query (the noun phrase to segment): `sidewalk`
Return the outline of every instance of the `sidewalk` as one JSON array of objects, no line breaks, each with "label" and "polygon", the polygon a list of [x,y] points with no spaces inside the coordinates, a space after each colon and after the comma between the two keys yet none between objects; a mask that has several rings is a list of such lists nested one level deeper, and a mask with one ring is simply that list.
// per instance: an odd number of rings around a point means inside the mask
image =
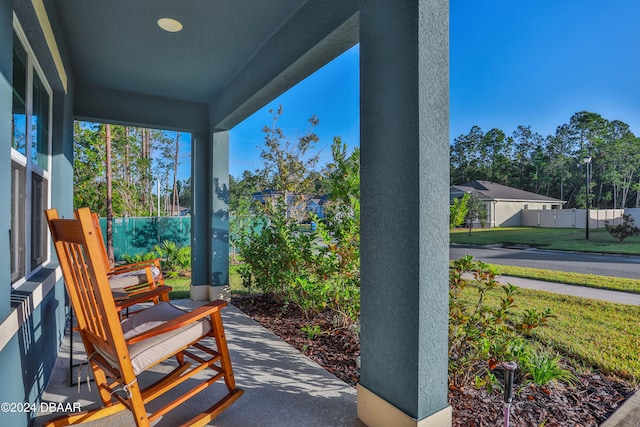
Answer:
[{"label": "sidewalk", "polygon": [[544,291],[554,293],[593,299],[629,305],[640,305],[640,294],[594,288],[543,281],[509,276],[498,276],[497,281],[501,283],[510,283],[515,286],[524,288]]},{"label": "sidewalk", "polygon": [[[228,306],[222,310],[225,330],[237,385],[245,391],[244,395],[209,425],[231,427],[292,427],[307,426],[330,427],[363,427],[357,419],[356,390],[331,374],[310,359],[232,306]],[[69,340],[67,334],[42,401],[49,402],[79,403],[82,410],[90,409],[98,400],[95,384],[89,392],[86,381],[87,369],[85,365],[82,375],[83,381],[79,395],[77,386],[69,387]],[[223,385],[217,384],[197,395],[160,419],[155,425],[172,427],[180,424],[202,408],[210,406],[208,395],[222,391]],[[94,422],[82,426],[130,427],[135,424],[128,410]],[[74,362],[78,363],[85,357],[77,334],[74,338]],[[173,304],[186,309],[192,309],[201,304],[190,300],[176,300]],[[57,414],[44,414],[37,417],[33,425],[39,426]],[[152,382],[160,367],[156,366],[142,375]]]}]

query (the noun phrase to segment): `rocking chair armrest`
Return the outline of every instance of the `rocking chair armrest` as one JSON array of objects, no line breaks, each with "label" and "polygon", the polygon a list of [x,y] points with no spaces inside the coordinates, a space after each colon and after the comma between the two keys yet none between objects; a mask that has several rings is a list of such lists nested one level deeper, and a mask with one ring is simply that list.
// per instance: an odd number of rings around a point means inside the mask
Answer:
[{"label": "rocking chair armrest", "polygon": [[117,309],[121,310],[136,304],[148,301],[156,297],[159,297],[170,292],[173,288],[169,286],[164,285],[153,288],[147,291],[136,293],[130,296],[126,300],[118,301],[117,304]]},{"label": "rocking chair armrest", "polygon": [[127,344],[133,344],[144,340],[185,326],[189,324],[211,315],[227,305],[227,302],[222,300],[216,300],[195,309],[169,321],[126,340]]},{"label": "rocking chair armrest", "polygon": [[109,274],[119,274],[125,272],[139,270],[143,270],[154,266],[160,269],[160,258],[151,259],[122,265],[115,266]]}]

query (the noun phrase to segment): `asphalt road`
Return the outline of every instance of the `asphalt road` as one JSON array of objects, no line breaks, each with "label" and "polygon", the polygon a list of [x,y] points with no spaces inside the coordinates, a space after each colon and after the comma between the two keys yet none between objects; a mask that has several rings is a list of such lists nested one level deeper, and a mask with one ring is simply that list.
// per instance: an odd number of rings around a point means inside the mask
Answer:
[{"label": "asphalt road", "polygon": [[450,259],[458,259],[469,253],[476,258],[491,264],[518,266],[608,276],[640,279],[640,257],[579,253],[556,251],[549,251],[534,249],[521,249],[460,245],[455,244],[450,246]]}]

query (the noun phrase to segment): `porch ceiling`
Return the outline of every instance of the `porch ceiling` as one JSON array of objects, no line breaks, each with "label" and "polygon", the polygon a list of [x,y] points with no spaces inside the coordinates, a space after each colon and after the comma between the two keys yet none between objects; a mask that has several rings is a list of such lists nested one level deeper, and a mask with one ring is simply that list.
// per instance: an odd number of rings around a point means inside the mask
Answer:
[{"label": "porch ceiling", "polygon": [[[304,4],[305,0],[280,0],[276,1],[250,0],[217,1],[211,0],[53,0],[70,58],[72,70],[78,84],[125,92],[138,93],[194,102],[209,103],[238,74],[243,67],[278,30]],[[184,26],[182,31],[175,33],[165,32],[157,26],[157,19],[166,17],[179,20]]]}]

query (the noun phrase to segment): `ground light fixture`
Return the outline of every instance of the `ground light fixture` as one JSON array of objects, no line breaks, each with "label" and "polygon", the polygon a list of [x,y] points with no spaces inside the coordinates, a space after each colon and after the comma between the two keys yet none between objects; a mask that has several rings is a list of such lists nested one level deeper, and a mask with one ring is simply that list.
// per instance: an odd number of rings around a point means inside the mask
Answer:
[{"label": "ground light fixture", "polygon": [[512,361],[503,363],[503,368],[505,369],[504,380],[504,424],[503,422],[504,427],[509,427],[510,423],[510,411],[513,398],[513,393],[514,375],[517,368],[517,363]]},{"label": "ground light fixture", "polygon": [[182,23],[172,18],[162,18],[158,19],[157,24],[160,28],[168,32],[177,32],[182,31],[183,27]]}]

